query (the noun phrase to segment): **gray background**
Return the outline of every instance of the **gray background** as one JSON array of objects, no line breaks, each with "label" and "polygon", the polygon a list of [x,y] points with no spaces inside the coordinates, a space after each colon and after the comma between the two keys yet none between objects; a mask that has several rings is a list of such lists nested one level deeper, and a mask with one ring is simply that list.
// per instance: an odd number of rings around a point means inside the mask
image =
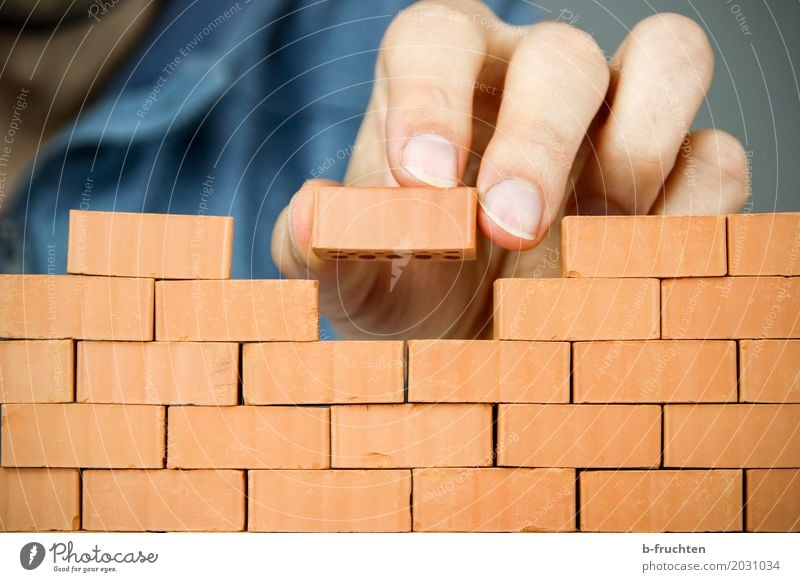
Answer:
[{"label": "gray background", "polygon": [[696,119],[695,127],[717,127],[738,136],[751,157],[751,199],[745,212],[800,211],[800,92],[798,81],[800,62],[800,0],[641,0],[528,0],[539,6],[545,19],[565,18],[571,14],[575,25],[591,33],[607,54],[613,54],[629,29],[638,21],[654,12],[671,11],[691,17],[705,28],[714,47],[716,60],[713,85],[705,105]]}]

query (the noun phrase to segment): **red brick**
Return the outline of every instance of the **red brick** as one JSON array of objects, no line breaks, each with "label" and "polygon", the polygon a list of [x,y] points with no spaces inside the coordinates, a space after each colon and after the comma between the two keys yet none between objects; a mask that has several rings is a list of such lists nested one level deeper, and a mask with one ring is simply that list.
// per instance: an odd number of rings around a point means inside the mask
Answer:
[{"label": "red brick", "polygon": [[0,341],[0,403],[39,402],[68,402],[73,400],[74,392],[74,382],[73,378],[74,366],[73,341],[68,340],[53,340],[49,341]]},{"label": "red brick", "polygon": [[733,468],[767,468],[800,467],[800,405],[740,404],[710,405],[669,405],[665,407],[664,430],[664,466],[672,467]]},{"label": "red brick", "polygon": [[410,470],[364,470],[270,471],[250,471],[248,492],[249,506],[248,530],[253,531],[286,532],[404,532],[410,530],[411,514],[410,508],[411,482]]},{"label": "red brick", "polygon": [[168,404],[235,405],[238,401],[238,344],[227,343],[111,342],[78,342],[77,401],[82,402],[136,404]]},{"label": "red brick", "polygon": [[220,216],[102,212],[70,210],[70,219],[67,269],[69,273],[114,276],[145,277],[163,279],[226,279],[230,277],[233,231],[233,218]]},{"label": "red brick", "polygon": [[766,277],[726,277],[718,278],[676,279],[662,281],[662,334],[664,338],[686,339],[783,338],[800,337],[800,278]]},{"label": "red brick", "polygon": [[230,280],[226,281],[161,281],[156,284],[156,339],[164,341],[309,341],[318,339],[318,282],[303,280]]},{"label": "red brick", "polygon": [[176,470],[91,470],[83,472],[83,525],[86,531],[242,531],[245,523],[245,476],[243,471],[207,470],[186,471]]},{"label": "red brick", "polygon": [[494,285],[494,339],[509,340],[565,340],[654,339],[659,338],[659,288],[657,279],[549,279],[497,279]]},{"label": "red brick", "polygon": [[448,188],[324,187],[315,190],[312,250],[323,258],[385,260],[413,255],[421,259],[447,260],[474,259],[476,252],[476,222],[477,194],[474,188]]},{"label": "red brick", "polygon": [[332,463],[334,467],[355,468],[403,468],[433,466],[483,466],[492,464],[492,414],[490,405],[450,404],[399,404],[395,405],[359,405],[337,406],[332,408]]},{"label": "red brick", "polygon": [[728,251],[729,271],[731,275],[800,275],[800,213],[776,213],[770,214],[731,215],[727,217],[728,225]]},{"label": "red brick", "polygon": [[746,479],[747,499],[746,506],[746,531],[761,532],[800,532],[800,469],[775,469],[773,470],[746,470]]},{"label": "red brick", "polygon": [[60,275],[0,275],[0,334],[4,338],[51,339],[64,339],[68,338],[106,340],[148,341],[153,339],[153,279],[114,278]]},{"label": "red brick", "polygon": [[404,397],[404,364],[403,341],[334,341],[330,342],[282,342],[251,344],[243,346],[243,389],[245,404],[310,404],[402,402]]},{"label": "red brick", "polygon": [[574,344],[573,394],[575,402],[609,403],[614,402],[638,403],[653,402],[737,402],[736,343],[732,342],[691,340],[680,341],[667,340],[663,341],[595,342]]},{"label": "red brick", "polygon": [[498,465],[509,466],[600,468],[639,467],[658,467],[660,460],[661,414],[659,406],[649,405],[559,405],[512,404],[498,406]]},{"label": "red brick", "polygon": [[321,469],[330,467],[330,452],[329,409],[323,408],[237,406],[233,407],[170,407],[168,415],[168,468],[229,468],[234,469],[255,468]]},{"label": "red brick", "polygon": [[580,473],[581,530],[599,532],[685,532],[742,531],[742,471],[723,470],[705,471],[661,471],[585,471]]},{"label": "red brick", "polygon": [[76,469],[24,469],[0,468],[0,531],[70,531],[80,529],[80,472]]},{"label": "red brick", "polygon": [[73,404],[7,404],[2,407],[2,466],[36,467],[127,468],[160,468],[163,462],[165,425],[163,407],[71,403]]},{"label": "red brick", "polygon": [[739,342],[740,366],[740,400],[744,402],[800,402],[800,341],[790,340],[773,340],[757,341],[743,340]]},{"label": "red brick", "polygon": [[570,352],[568,343],[534,342],[506,342],[486,340],[417,340],[409,342],[409,401],[417,402],[569,402],[569,362]]},{"label": "red brick", "polygon": [[567,277],[662,277],[718,276],[726,274],[726,243],[725,216],[641,216],[566,216],[561,223],[562,259],[562,274]]},{"label": "red brick", "polygon": [[526,531],[573,531],[575,527],[575,471],[566,469],[442,468],[415,469],[413,473],[414,531],[471,532]]}]

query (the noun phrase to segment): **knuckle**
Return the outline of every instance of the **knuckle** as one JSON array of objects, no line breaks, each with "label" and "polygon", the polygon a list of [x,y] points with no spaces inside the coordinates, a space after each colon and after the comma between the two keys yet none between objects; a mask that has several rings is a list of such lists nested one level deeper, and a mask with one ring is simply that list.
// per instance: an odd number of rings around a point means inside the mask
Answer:
[{"label": "knuckle", "polygon": [[577,64],[584,73],[588,72],[601,80],[609,77],[608,61],[603,51],[593,36],[589,33],[572,25],[561,22],[545,22],[533,26],[527,41],[521,44],[519,51],[538,51],[544,48],[549,51],[556,51],[568,60]]},{"label": "knuckle", "polygon": [[399,12],[391,22],[383,39],[383,47],[404,39],[438,39],[446,38],[457,43],[463,37],[473,39],[481,36],[479,19],[471,16],[467,13],[455,2],[444,0],[422,0]]},{"label": "knuckle", "polygon": [[659,13],[644,19],[633,28],[631,35],[644,44],[653,46],[653,54],[674,55],[682,67],[688,65],[697,70],[707,71],[709,75],[713,69],[714,57],[713,49],[707,35],[704,30],[697,22],[683,15],[672,13]]},{"label": "knuckle", "polygon": [[740,141],[729,133],[719,130],[709,130],[696,131],[692,136],[692,141],[698,158],[705,164],[718,168],[726,180],[740,183],[744,185],[746,181],[747,165],[747,158],[745,150]]}]

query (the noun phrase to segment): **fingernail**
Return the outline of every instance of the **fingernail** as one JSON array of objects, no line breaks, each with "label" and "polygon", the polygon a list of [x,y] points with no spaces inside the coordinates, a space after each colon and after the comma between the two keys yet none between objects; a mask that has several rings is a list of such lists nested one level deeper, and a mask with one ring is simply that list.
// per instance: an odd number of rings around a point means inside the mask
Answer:
[{"label": "fingernail", "polygon": [[417,179],[430,185],[440,187],[453,187],[458,185],[457,176],[458,164],[456,148],[451,142],[444,138],[435,134],[423,133],[414,136],[408,140],[402,154],[402,164],[405,170]]},{"label": "fingernail", "polygon": [[535,240],[542,218],[542,201],[541,196],[537,189],[525,182],[517,180],[509,179],[492,186],[480,199],[482,209],[495,224],[510,234],[521,239],[530,240]]}]

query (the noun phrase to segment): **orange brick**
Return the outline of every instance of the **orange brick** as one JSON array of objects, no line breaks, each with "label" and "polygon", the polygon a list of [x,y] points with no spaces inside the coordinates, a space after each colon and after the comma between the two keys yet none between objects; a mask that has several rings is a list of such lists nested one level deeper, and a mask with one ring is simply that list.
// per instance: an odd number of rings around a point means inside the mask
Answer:
[{"label": "orange brick", "polygon": [[165,425],[163,407],[146,406],[73,404],[7,404],[2,407],[2,466],[107,468],[160,468],[163,462]]},{"label": "orange brick", "polygon": [[318,339],[318,282],[303,280],[229,280],[225,281],[159,281],[156,285],[156,339],[166,341],[309,341]]},{"label": "orange brick", "polygon": [[531,531],[575,531],[575,471],[567,469],[435,468],[431,469],[415,469],[413,473],[414,531],[473,532]]},{"label": "orange brick", "polygon": [[568,343],[534,342],[507,342],[484,340],[418,340],[409,342],[409,401],[417,402],[569,402],[569,362],[570,352]]},{"label": "orange brick", "polygon": [[775,469],[773,470],[746,470],[746,479],[747,499],[746,506],[746,531],[763,532],[800,532],[800,469]]},{"label": "orange brick", "polygon": [[420,259],[449,260],[474,259],[476,254],[476,222],[477,194],[474,188],[448,188],[322,187],[314,191],[314,221],[312,237],[312,251],[320,257],[335,259],[390,260],[412,255]]},{"label": "orange brick", "polygon": [[660,461],[661,413],[657,405],[609,405],[560,405],[512,404],[499,406],[498,419],[498,465],[511,466],[600,468],[637,467],[657,467]]},{"label": "orange brick", "polygon": [[771,214],[731,215],[727,217],[728,225],[728,251],[729,271],[731,275],[800,275],[800,213],[777,213]]},{"label": "orange brick", "polygon": [[680,471],[636,471],[585,471],[580,473],[581,530],[599,532],[693,532],[742,531],[742,471],[723,470],[705,471],[696,470]]},{"label": "orange brick", "polygon": [[115,212],[97,212],[70,210],[70,220],[67,271],[76,274],[141,277],[164,279],[226,279],[230,277],[233,231],[233,217]]},{"label": "orange brick", "polygon": [[170,407],[168,415],[168,468],[282,468],[317,469],[330,467],[330,452],[329,409],[310,407],[273,407],[238,406],[234,407]]},{"label": "orange brick", "polygon": [[566,216],[561,223],[562,259],[562,274],[567,277],[661,277],[718,276],[726,274],[726,243],[725,216],[641,216]]},{"label": "orange brick", "polygon": [[73,379],[74,365],[73,342],[69,340],[53,340],[49,341],[0,341],[0,403],[39,402],[68,402],[73,400]]},{"label": "orange brick", "polygon": [[24,469],[0,468],[0,531],[68,531],[80,529],[80,472],[76,469]]},{"label": "orange brick", "polygon": [[77,401],[82,402],[136,404],[164,404],[235,405],[238,401],[238,344],[227,343],[113,342],[78,342]]},{"label": "orange brick", "polygon": [[790,340],[773,340],[757,341],[743,340],[739,342],[740,366],[740,400],[744,402],[800,402],[800,341]]},{"label": "orange brick", "polygon": [[404,397],[404,354],[403,341],[336,341],[332,342],[280,342],[243,345],[243,389],[245,404],[309,404],[402,402]]},{"label": "orange brick", "polygon": [[664,430],[664,465],[668,467],[736,468],[767,468],[800,467],[800,405],[742,404],[710,405],[669,405],[665,407]]},{"label": "orange brick", "polygon": [[249,506],[248,530],[253,531],[286,532],[404,532],[410,530],[411,514],[410,508],[411,476],[408,470],[362,470],[270,471],[250,471],[248,492]]},{"label": "orange brick", "polygon": [[574,344],[573,394],[575,402],[627,402],[632,403],[657,402],[737,402],[736,342],[689,340],[667,340],[663,341],[598,342]]},{"label": "orange brick", "polygon": [[549,279],[497,279],[494,285],[494,339],[509,340],[560,340],[655,339],[659,337],[659,285],[657,279]]},{"label": "orange brick", "polygon": [[83,472],[83,527],[87,531],[242,531],[245,523],[245,476],[243,471],[227,470],[91,470]]},{"label": "orange brick", "polygon": [[490,405],[450,404],[399,404],[395,405],[359,405],[337,406],[332,408],[332,463],[333,467],[356,468],[403,468],[433,466],[480,466],[492,464],[492,413]]},{"label": "orange brick", "polygon": [[114,278],[60,275],[0,275],[0,337],[9,338],[50,339],[75,338],[82,339],[148,341],[153,339],[153,279]]},{"label": "orange brick", "polygon": [[699,338],[735,339],[740,338],[783,338],[800,337],[800,278],[766,277],[724,277],[720,278],[675,279],[662,281],[662,305],[663,309],[662,334],[664,338],[686,339]]}]

